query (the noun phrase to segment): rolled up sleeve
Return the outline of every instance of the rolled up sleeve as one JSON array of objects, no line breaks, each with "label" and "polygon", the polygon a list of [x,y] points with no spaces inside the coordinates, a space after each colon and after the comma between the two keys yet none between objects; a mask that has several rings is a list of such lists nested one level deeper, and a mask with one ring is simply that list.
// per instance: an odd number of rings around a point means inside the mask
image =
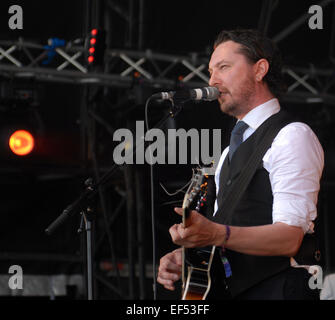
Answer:
[{"label": "rolled up sleeve", "polygon": [[274,140],[271,147],[264,156],[263,161],[264,168],[268,171],[272,189],[273,197],[273,223],[282,222],[294,226],[298,226],[302,228],[304,232],[313,232],[313,222],[317,215],[317,204],[318,194],[320,187],[320,180],[324,164],[324,155],[322,147],[317,137],[308,125],[298,122],[294,122],[282,128]]}]

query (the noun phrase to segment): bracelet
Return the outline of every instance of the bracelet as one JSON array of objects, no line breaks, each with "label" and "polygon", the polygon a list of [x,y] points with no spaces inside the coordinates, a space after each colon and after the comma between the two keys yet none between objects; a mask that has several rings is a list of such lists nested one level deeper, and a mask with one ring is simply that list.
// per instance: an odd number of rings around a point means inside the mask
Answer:
[{"label": "bracelet", "polygon": [[230,229],[229,225],[225,225],[226,230],[226,234],[223,246],[225,246],[225,245],[229,239],[230,235]]}]

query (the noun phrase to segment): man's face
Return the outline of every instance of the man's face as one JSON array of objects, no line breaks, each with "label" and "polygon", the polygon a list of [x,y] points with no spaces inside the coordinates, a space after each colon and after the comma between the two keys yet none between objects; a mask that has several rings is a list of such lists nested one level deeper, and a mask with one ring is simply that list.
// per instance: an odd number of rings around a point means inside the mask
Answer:
[{"label": "man's face", "polygon": [[230,115],[237,117],[243,116],[245,114],[251,109],[253,96],[255,95],[255,79],[253,65],[249,63],[244,55],[237,50],[241,47],[241,45],[232,41],[228,41],[217,46],[212,55],[209,64],[209,68],[210,78],[209,85],[218,88],[221,94],[218,99],[222,111]]}]

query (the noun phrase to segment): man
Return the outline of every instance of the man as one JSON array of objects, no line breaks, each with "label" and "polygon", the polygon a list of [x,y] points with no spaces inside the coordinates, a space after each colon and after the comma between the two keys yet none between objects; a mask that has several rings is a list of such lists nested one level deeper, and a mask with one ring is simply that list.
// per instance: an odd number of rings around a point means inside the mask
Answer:
[{"label": "man", "polygon": [[[190,214],[189,225],[186,229],[180,224],[173,225],[169,230],[174,243],[188,248],[211,246],[224,247],[232,269],[231,292],[234,299],[318,299],[317,292],[308,289],[308,280],[311,276],[305,268],[298,267],[294,258],[300,249],[305,234],[313,233],[313,221],[317,217],[316,207],[320,180],[323,168],[323,150],[316,136],[306,124],[284,120],[277,97],[283,90],[280,55],[271,41],[252,30],[221,31],[216,41],[209,64],[210,84],[220,91],[219,101],[221,110],[237,119],[237,124],[242,125],[241,144],[232,148],[232,144],[223,151],[215,173],[216,197],[214,209],[214,219],[208,219],[194,210]],[[225,217],[225,204],[222,200],[233,184],[246,161],[265,135],[264,126],[283,125],[263,157],[263,164],[256,172],[231,217]],[[181,277],[181,249],[177,249],[161,258],[157,280],[167,289],[174,290],[174,283]],[[178,214],[182,214],[182,208],[174,208]],[[224,224],[215,221],[216,216],[220,217]]]}]

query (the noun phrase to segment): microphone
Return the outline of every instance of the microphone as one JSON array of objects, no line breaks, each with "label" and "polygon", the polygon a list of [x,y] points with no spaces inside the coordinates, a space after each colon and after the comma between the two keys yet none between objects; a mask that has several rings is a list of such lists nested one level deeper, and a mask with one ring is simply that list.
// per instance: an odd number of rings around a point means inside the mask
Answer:
[{"label": "microphone", "polygon": [[153,98],[164,100],[173,100],[173,101],[178,103],[185,102],[189,100],[200,100],[211,101],[215,100],[219,97],[220,93],[218,89],[215,87],[203,87],[203,88],[184,90],[177,91],[163,92],[157,93],[151,96]]}]

